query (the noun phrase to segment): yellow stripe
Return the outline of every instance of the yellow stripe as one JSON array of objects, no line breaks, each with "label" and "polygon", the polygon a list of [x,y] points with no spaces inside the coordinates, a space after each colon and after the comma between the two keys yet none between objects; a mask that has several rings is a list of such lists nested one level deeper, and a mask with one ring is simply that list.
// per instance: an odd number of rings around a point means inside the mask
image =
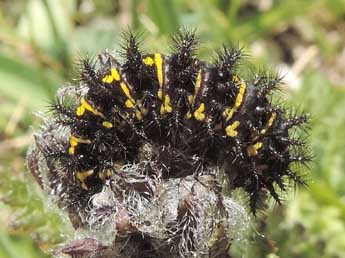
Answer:
[{"label": "yellow stripe", "polygon": [[137,104],[138,110],[143,115],[147,115],[149,111],[149,110],[148,108],[144,108],[142,103],[140,100]]},{"label": "yellow stripe", "polygon": [[159,83],[160,89],[162,89],[163,83],[163,59],[161,54],[157,53],[155,53],[154,56],[154,62],[156,66],[157,74],[157,78]]},{"label": "yellow stripe", "polygon": [[163,115],[166,113],[165,110],[164,106],[162,103],[160,110],[160,114]]},{"label": "yellow stripe", "polygon": [[[114,169],[108,168],[107,169],[100,171],[98,175],[101,180],[105,180],[106,178],[110,178],[113,174]],[[113,167],[116,169],[120,169],[124,166],[124,162],[119,160],[114,162]]]},{"label": "yellow stripe", "polygon": [[149,56],[143,59],[143,63],[146,65],[151,66],[154,64],[154,60]]},{"label": "yellow stripe", "polygon": [[75,147],[72,147],[72,145],[69,149],[69,153],[70,155],[74,155],[75,153]]},{"label": "yellow stripe", "polygon": [[232,81],[237,84],[239,81],[240,80],[238,76],[237,75],[233,75],[232,77]]},{"label": "yellow stripe", "polygon": [[116,68],[112,68],[111,70],[111,74],[114,79],[114,80],[119,81],[120,80],[120,76],[119,72]]},{"label": "yellow stripe", "polygon": [[191,106],[194,100],[194,96],[192,95],[188,95],[187,99],[188,97],[188,102]]},{"label": "yellow stripe", "polygon": [[149,111],[149,109],[141,107],[140,109],[142,114],[145,115],[147,115]]},{"label": "yellow stripe", "polygon": [[82,116],[85,112],[86,109],[95,115],[103,118],[104,120],[105,118],[105,117],[102,113],[98,111],[89,104],[83,96],[80,101],[80,106],[77,108],[76,113],[77,116]]},{"label": "yellow stripe", "polygon": [[223,113],[223,116],[226,117],[226,121],[229,121],[240,106],[242,103],[244,96],[246,88],[246,84],[243,80],[236,98],[234,106],[230,109],[231,108],[226,108]]},{"label": "yellow stripe", "polygon": [[110,75],[105,75],[107,76],[103,77],[102,82],[107,83],[109,84],[113,82],[114,78]]},{"label": "yellow stripe", "polygon": [[164,103],[166,111],[167,112],[169,113],[172,112],[172,109],[170,101],[170,97],[171,96],[167,95],[166,94]]},{"label": "yellow stripe", "polygon": [[85,112],[85,107],[81,106],[79,106],[76,111],[76,115],[78,116],[82,116]]},{"label": "yellow stripe", "polygon": [[70,138],[70,144],[69,153],[70,155],[74,155],[75,151],[75,147],[80,143],[85,144],[89,144],[92,142],[88,139],[85,139],[79,138],[73,135],[71,135]]},{"label": "yellow stripe", "polygon": [[102,124],[103,126],[109,129],[113,127],[113,124],[112,123],[108,121],[104,121]]},{"label": "yellow stripe", "polygon": [[[128,108],[134,108],[136,102],[132,97],[130,93],[129,87],[123,82],[121,82],[120,85],[123,92],[128,99],[126,100],[125,105]],[[136,114],[138,115],[136,115],[139,120],[141,120],[140,115]],[[136,112],[137,114],[137,111]]]},{"label": "yellow stripe", "polygon": [[195,87],[194,94],[190,101],[191,101],[191,105],[194,106],[195,100],[199,91],[200,87],[201,87],[201,83],[202,79],[201,68],[198,72],[197,78],[195,83]]},{"label": "yellow stripe", "polygon": [[232,137],[236,137],[238,135],[238,131],[236,131],[237,127],[241,124],[240,123],[239,121],[236,121],[230,125],[228,125],[225,129],[227,136]]},{"label": "yellow stripe", "polygon": [[131,95],[130,96],[130,91],[127,85],[123,82],[121,82],[120,85],[122,90],[128,99],[130,99],[134,104],[135,102]]},{"label": "yellow stripe", "polygon": [[188,111],[185,117],[187,119],[191,119],[192,115],[190,111]]},{"label": "yellow stripe", "polygon": [[[201,86],[202,77],[202,73],[201,69],[199,69],[195,84],[194,89],[194,94],[192,95],[188,95],[188,101],[191,106],[194,107],[195,100]],[[194,113],[194,117],[199,121],[201,121],[205,119],[205,113],[204,115],[205,107],[204,103],[201,103],[199,107]],[[186,115],[185,116],[186,119],[191,119],[192,115],[191,111],[188,111]]]},{"label": "yellow stripe", "polygon": [[198,109],[194,112],[194,116],[196,120],[200,121],[204,120],[206,116],[205,115],[205,104],[203,103],[201,103]]},{"label": "yellow stripe", "polygon": [[260,131],[260,135],[261,133],[262,135],[265,134],[272,125],[276,117],[276,112],[272,112],[272,113],[267,123],[264,128]]},{"label": "yellow stripe", "polygon": [[71,135],[70,140],[71,145],[77,145],[78,143],[89,144],[92,142],[88,139],[85,139],[79,138],[73,135]]},{"label": "yellow stripe", "polygon": [[136,110],[135,113],[136,117],[138,120],[142,120],[143,116],[143,114],[139,111],[141,110]]},{"label": "yellow stripe", "polygon": [[160,88],[157,93],[159,99],[162,100],[163,96],[163,92]]},{"label": "yellow stripe", "polygon": [[87,178],[88,177],[92,175],[93,175],[94,171],[92,170],[88,170],[86,171],[80,172],[76,172],[76,176],[81,183],[82,183],[82,187],[83,189],[88,190],[88,188],[85,182]]},{"label": "yellow stripe", "polygon": [[170,101],[170,97],[169,95],[165,95],[164,103],[161,105],[160,114],[163,115],[166,113],[171,113],[172,111],[172,107]]},{"label": "yellow stripe", "polygon": [[99,178],[104,181],[106,178],[110,178],[112,176],[113,172],[112,172],[113,170],[109,168],[108,169],[101,171],[98,173]]},{"label": "yellow stripe", "polygon": [[109,75],[105,75],[107,76],[103,77],[102,82],[110,84],[111,83],[115,80],[115,81],[119,81],[120,80],[120,76],[119,72],[116,68],[112,68],[111,70],[111,74]]},{"label": "yellow stripe", "polygon": [[98,177],[103,181],[105,180],[105,171],[101,171],[98,173]]},{"label": "yellow stripe", "polygon": [[[158,98],[161,100],[163,99],[163,59],[162,55],[158,53],[155,53],[154,56],[154,60],[153,58],[149,56],[143,59],[143,63],[149,66],[151,66],[154,64],[155,64],[157,72],[157,77],[159,84],[159,89],[157,93]],[[164,107],[163,108],[164,110]]]},{"label": "yellow stripe", "polygon": [[224,118],[225,116],[225,118],[228,117],[229,113],[230,115],[231,108],[225,108],[222,114]]},{"label": "yellow stripe", "polygon": [[134,103],[129,99],[127,99],[125,103],[125,106],[128,108],[133,108],[134,107]]},{"label": "yellow stripe", "polygon": [[106,171],[106,175],[108,178],[112,176],[113,172],[112,171],[114,170],[110,169],[107,169]]},{"label": "yellow stripe", "polygon": [[263,146],[263,143],[262,142],[258,142],[248,147],[247,148],[247,152],[249,156],[254,156],[258,155],[259,148],[260,150]]}]

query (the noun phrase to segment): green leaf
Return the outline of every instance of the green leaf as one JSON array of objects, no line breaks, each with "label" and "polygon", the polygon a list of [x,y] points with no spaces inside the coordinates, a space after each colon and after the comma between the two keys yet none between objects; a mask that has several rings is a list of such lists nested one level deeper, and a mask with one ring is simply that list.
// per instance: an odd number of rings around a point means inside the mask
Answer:
[{"label": "green leaf", "polygon": [[48,74],[38,68],[0,54],[0,93],[12,99],[16,102],[23,100],[31,110],[43,110],[47,105],[52,96],[51,94],[52,90],[56,91],[61,79],[55,74]]}]

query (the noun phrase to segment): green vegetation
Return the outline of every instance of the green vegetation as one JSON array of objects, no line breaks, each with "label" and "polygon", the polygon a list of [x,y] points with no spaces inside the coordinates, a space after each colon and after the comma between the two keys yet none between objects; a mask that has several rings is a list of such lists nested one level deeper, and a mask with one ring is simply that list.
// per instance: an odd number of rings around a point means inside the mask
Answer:
[{"label": "green vegetation", "polygon": [[[55,244],[60,243],[71,235],[71,227],[49,202],[25,167],[25,158],[28,147],[32,140],[32,126],[37,128],[40,120],[31,113],[45,110],[59,87],[74,78],[73,67],[79,56],[86,53],[95,54],[101,50],[118,46],[123,32],[129,27],[144,34],[145,48],[166,52],[170,35],[180,27],[197,27],[202,45],[199,55],[210,60],[213,54],[210,50],[224,43],[234,43],[244,47],[255,67],[279,68],[283,74],[287,73],[282,99],[312,114],[310,141],[315,159],[308,177],[309,188],[292,190],[282,208],[273,204],[269,213],[260,215],[256,227],[258,232],[248,242],[249,248],[236,247],[233,251],[235,257],[323,257],[328,258],[345,257],[345,162],[345,33],[345,0],[244,0],[192,0],[188,1],[176,0],[115,1],[109,0],[24,0],[16,1],[2,0],[0,4],[0,215],[0,257],[8,258],[27,257],[47,257],[41,250],[48,250]],[[248,67],[242,67],[244,74]]]}]

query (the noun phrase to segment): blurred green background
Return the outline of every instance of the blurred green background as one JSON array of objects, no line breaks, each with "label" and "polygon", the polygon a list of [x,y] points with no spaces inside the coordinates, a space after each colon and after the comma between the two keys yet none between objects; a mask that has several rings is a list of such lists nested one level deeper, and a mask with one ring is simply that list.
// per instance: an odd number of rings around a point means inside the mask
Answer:
[{"label": "blurred green background", "polygon": [[129,28],[144,32],[144,48],[150,51],[168,52],[169,36],[183,26],[197,28],[202,45],[198,55],[211,61],[215,49],[223,43],[234,43],[243,46],[253,67],[264,67],[280,71],[285,77],[284,93],[280,98],[312,114],[310,141],[315,157],[308,179],[309,187],[304,189],[291,189],[291,193],[285,197],[285,205],[281,207],[274,205],[257,219],[256,232],[245,244],[232,250],[234,257],[345,257],[345,54],[345,0],[339,0],[172,0],[133,1],[108,0],[0,0],[0,258],[35,257],[49,257],[43,253],[71,236],[71,227],[39,189],[25,167],[25,156],[32,139],[33,128],[38,128],[40,121],[33,113],[46,110],[57,89],[75,78],[74,64],[80,55],[87,53],[94,54],[101,50],[118,48],[121,41],[121,34]]}]

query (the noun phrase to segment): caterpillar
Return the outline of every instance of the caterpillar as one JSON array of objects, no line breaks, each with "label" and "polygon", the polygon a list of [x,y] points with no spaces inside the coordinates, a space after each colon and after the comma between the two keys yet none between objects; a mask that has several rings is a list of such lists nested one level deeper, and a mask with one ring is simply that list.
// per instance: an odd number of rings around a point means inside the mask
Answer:
[{"label": "caterpillar", "polygon": [[308,114],[296,114],[281,106],[273,104],[271,96],[278,89],[283,79],[278,75],[271,75],[265,72],[256,74],[245,80],[237,71],[237,67],[245,55],[242,49],[224,45],[216,52],[214,60],[209,62],[198,59],[196,53],[199,44],[195,31],[182,29],[172,37],[171,54],[153,53],[143,53],[138,35],[127,33],[121,55],[123,63],[111,53],[105,51],[94,58],[85,57],[80,60],[80,95],[72,101],[58,99],[51,108],[58,123],[69,129],[69,139],[60,150],[48,151],[46,157],[59,162],[66,168],[71,179],[78,183],[82,192],[95,192],[115,173],[127,164],[141,164],[148,175],[158,175],[164,178],[175,178],[206,173],[207,168],[219,167],[229,180],[231,189],[241,188],[248,193],[250,207],[254,215],[262,200],[268,193],[280,204],[280,192],[286,190],[287,182],[291,181],[300,184],[304,184],[303,178],[300,174],[299,165],[306,165],[312,160],[305,141],[295,137],[295,130],[304,126],[308,121]]}]

